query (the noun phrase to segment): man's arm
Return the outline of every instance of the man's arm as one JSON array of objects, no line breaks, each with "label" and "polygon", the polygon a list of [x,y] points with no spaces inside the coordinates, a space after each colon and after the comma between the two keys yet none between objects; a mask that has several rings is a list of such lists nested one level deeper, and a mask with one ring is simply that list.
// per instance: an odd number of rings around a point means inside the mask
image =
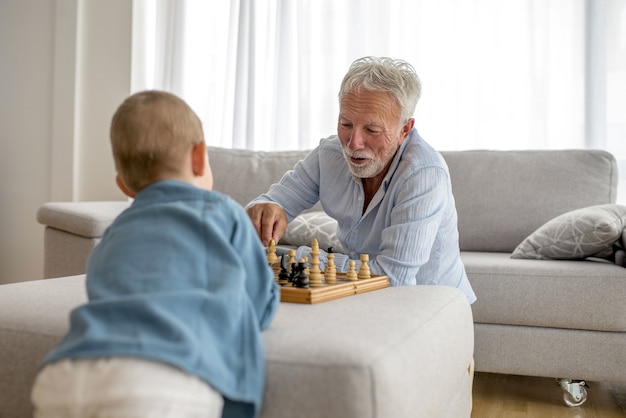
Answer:
[{"label": "man's arm", "polygon": [[267,246],[272,238],[278,243],[286,230],[288,222],[294,218],[304,210],[313,206],[319,201],[319,147],[310,153],[283,176],[279,182],[272,185],[269,190],[246,205],[246,209],[263,244]]},{"label": "man's arm", "polygon": [[243,210],[237,208],[235,218],[239,224],[236,229],[236,233],[233,238],[233,246],[241,253],[242,261],[242,266],[246,272],[246,290],[255,309],[261,330],[267,328],[270,324],[278,308],[280,300],[280,291],[274,279],[274,274],[268,264],[265,252],[259,244],[255,232],[248,222],[247,216]]}]

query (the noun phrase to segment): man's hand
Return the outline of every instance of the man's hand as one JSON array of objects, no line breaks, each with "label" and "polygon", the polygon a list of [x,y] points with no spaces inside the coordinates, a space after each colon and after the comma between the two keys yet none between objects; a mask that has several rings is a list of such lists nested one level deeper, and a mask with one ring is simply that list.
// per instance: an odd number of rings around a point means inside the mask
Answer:
[{"label": "man's hand", "polygon": [[264,246],[268,246],[272,238],[274,240],[277,244],[283,235],[287,227],[287,218],[285,212],[279,205],[272,203],[259,203],[248,208],[247,212],[250,217],[255,228]]}]

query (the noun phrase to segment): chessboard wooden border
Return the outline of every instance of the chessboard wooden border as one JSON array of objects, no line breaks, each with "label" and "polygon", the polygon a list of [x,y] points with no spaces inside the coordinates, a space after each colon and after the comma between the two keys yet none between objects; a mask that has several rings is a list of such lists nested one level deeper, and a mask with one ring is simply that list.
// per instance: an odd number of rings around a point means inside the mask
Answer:
[{"label": "chessboard wooden border", "polygon": [[364,279],[360,279],[356,281],[348,281],[338,275],[336,283],[332,284],[323,283],[318,287],[311,287],[307,289],[297,288],[290,285],[281,286],[281,302],[285,302],[307,304],[314,304],[358,294],[381,289],[389,287],[389,280],[387,276],[380,276],[372,275],[371,278]]}]

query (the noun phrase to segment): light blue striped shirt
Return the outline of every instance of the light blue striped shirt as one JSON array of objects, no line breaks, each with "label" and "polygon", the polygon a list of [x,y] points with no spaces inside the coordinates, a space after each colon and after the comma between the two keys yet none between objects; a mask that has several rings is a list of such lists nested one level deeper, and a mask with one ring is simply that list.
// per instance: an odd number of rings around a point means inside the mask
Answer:
[{"label": "light blue striped shirt", "polygon": [[392,286],[417,285],[444,285],[458,287],[472,304],[476,299],[461,260],[458,240],[457,217],[448,168],[441,154],[424,141],[414,128],[396,154],[383,183],[363,213],[364,193],[361,180],[352,175],[344,158],[340,141],[336,135],[321,140],[319,146],[283,176],[279,183],[273,184],[267,192],[250,203],[273,202],[284,208],[289,221],[319,201],[326,213],[338,221],[337,236],[346,254],[352,259],[358,260],[361,253],[369,254],[371,273],[388,275]]}]

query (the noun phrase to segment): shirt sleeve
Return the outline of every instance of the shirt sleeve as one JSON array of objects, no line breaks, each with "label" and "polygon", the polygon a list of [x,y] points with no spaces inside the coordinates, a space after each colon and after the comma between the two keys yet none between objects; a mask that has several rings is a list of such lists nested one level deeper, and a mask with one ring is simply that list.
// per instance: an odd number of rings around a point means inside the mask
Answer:
[{"label": "shirt sleeve", "polygon": [[297,163],[292,170],[285,173],[279,182],[270,186],[269,190],[246,205],[246,208],[258,203],[269,202],[277,204],[285,211],[289,223],[303,211],[312,207],[318,202],[319,198],[320,171],[319,158],[319,146],[313,150],[302,160]]},{"label": "shirt sleeve", "polygon": [[246,290],[253,305],[258,319],[261,330],[266,329],[270,324],[278,308],[280,301],[280,289],[275,281],[273,272],[267,261],[266,253],[250,220],[245,212],[241,207],[237,206],[236,210],[238,222],[237,228],[234,239],[234,246],[241,255],[243,264],[246,274]]}]

